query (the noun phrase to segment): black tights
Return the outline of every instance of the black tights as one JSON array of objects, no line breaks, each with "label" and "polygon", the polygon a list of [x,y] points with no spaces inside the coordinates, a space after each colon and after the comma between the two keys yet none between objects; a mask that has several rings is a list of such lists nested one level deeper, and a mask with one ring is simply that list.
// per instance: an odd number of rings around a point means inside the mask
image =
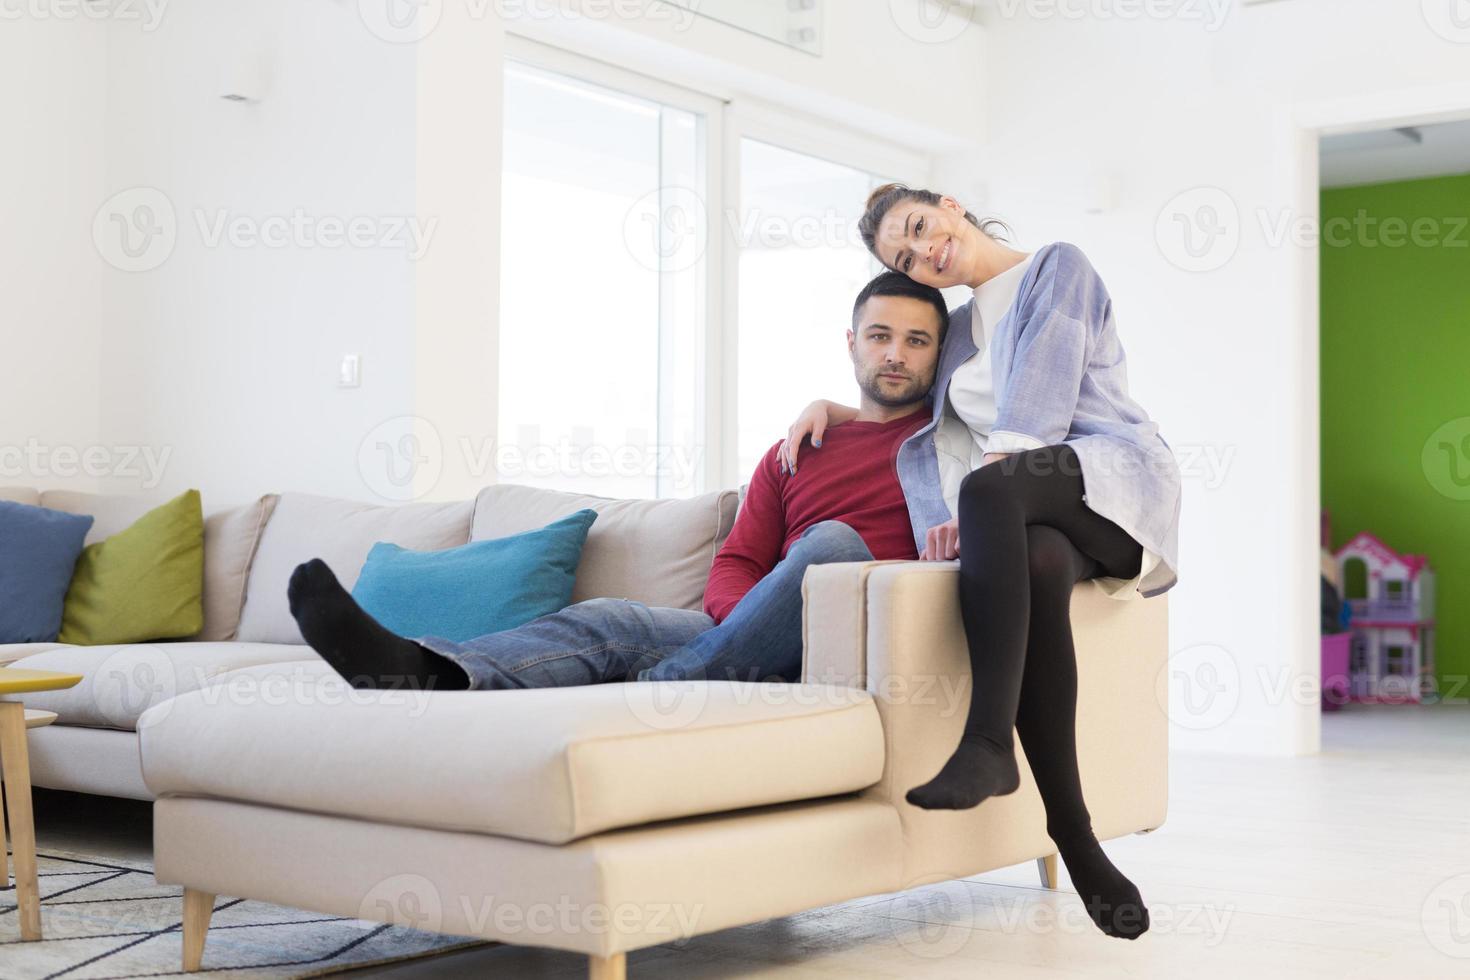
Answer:
[{"label": "black tights", "polygon": [[909,802],[929,809],[964,809],[990,796],[1012,793],[1019,787],[1012,730],[1017,730],[1046,810],[1047,828],[1095,922],[1108,934],[1132,939],[1148,928],[1147,911],[1137,890],[1106,858],[1094,837],[1080,782],[1076,741],[1077,666],[1070,621],[1070,599],[1076,582],[1103,575],[1131,578],[1139,574],[1143,547],[1117,525],[1087,507],[1079,459],[1070,445],[1058,444],[1016,454],[978,468],[966,477],[959,494],[960,597],[973,677],[972,698],[961,745],[936,779],[909,792]]},{"label": "black tights", "polygon": [[1013,455],[974,470],[962,484],[959,500],[961,606],[974,680],[965,733],[982,735],[1013,752],[1012,728],[1019,734],[1047,812],[1049,833],[1055,839],[1091,833],[1090,817],[1083,801],[1076,751],[1077,666],[1070,621],[1070,600],[1076,582],[1103,574],[1131,578],[1139,573],[1143,548],[1119,526],[1086,507],[1079,457],[1065,442]]}]

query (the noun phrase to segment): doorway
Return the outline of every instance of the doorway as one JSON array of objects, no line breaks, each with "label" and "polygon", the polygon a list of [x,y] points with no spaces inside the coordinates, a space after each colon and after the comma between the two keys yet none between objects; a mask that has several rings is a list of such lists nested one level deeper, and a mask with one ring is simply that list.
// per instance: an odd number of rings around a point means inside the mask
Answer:
[{"label": "doorway", "polygon": [[[1470,111],[1448,109],[1441,95],[1438,108],[1399,106],[1400,114],[1302,127],[1317,180],[1312,199],[1319,238],[1310,258],[1309,353],[1315,355],[1317,460],[1321,531],[1318,556],[1323,600],[1318,675],[1323,696],[1318,744],[1328,750],[1371,744],[1423,746],[1437,726],[1470,726],[1465,679],[1470,673],[1470,609],[1462,617],[1459,603],[1438,601],[1470,584],[1470,522],[1470,486],[1456,477],[1470,462],[1470,407],[1459,368],[1470,354]],[[1333,617],[1334,601],[1346,607],[1345,615]]]}]

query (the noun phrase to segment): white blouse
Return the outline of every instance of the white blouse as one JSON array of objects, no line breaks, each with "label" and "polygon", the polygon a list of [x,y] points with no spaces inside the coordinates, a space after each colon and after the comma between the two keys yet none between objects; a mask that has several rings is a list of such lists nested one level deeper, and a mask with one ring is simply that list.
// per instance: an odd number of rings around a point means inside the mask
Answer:
[{"label": "white blouse", "polygon": [[[1024,260],[975,288],[971,325],[977,353],[954,370],[949,384],[943,418],[935,433],[942,482],[951,514],[958,514],[958,488],[965,475],[982,465],[985,453],[1013,453],[1042,447],[1045,443],[1022,433],[991,430],[997,413],[989,350],[992,326],[998,324],[1010,308],[1034,256],[1029,254]],[[1143,578],[1161,562],[1160,556],[1145,547],[1140,573],[1131,579],[1104,576],[1092,580],[1112,598],[1127,599],[1140,597],[1139,588]]]}]

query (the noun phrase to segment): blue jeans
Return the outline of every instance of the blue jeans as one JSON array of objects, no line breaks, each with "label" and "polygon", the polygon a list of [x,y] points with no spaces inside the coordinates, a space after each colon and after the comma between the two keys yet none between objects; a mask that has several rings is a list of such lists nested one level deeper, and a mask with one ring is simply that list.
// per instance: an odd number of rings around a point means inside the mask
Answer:
[{"label": "blue jeans", "polygon": [[507,631],[484,635],[461,643],[434,636],[415,638],[418,644],[456,663],[468,675],[470,690],[557,687],[630,681],[685,680],[799,681],[802,656],[802,582],[806,569],[813,564],[872,560],[872,556],[859,535],[843,522],[827,521],[809,527],[779,563],[751,589],[719,625],[703,612],[647,606],[634,600],[603,598],[588,600]]}]

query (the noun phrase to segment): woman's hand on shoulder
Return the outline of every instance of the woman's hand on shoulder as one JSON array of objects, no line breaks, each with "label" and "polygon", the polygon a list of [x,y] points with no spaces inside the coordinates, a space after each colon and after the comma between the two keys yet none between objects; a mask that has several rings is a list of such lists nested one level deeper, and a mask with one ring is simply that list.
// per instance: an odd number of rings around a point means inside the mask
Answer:
[{"label": "woman's hand on shoulder", "polygon": [[822,399],[810,403],[788,430],[788,434],[778,449],[778,458],[783,472],[794,476],[797,470],[797,456],[803,442],[809,435],[813,448],[820,448],[825,431],[828,426],[850,421],[858,415],[859,410]]}]

